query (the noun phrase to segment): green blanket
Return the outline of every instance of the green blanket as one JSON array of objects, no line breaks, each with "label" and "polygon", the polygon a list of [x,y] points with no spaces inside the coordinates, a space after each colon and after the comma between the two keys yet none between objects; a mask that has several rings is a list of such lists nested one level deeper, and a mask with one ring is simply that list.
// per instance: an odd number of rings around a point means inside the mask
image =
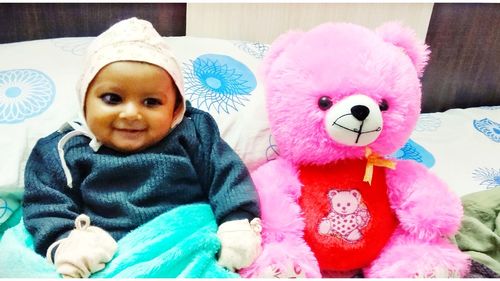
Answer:
[{"label": "green blanket", "polygon": [[[221,246],[216,234],[216,224],[210,206],[206,204],[195,204],[177,208],[158,217],[133,231],[118,241],[118,250],[111,262],[107,264],[105,269],[92,275],[91,278],[156,278],[173,277],[196,278],[235,278],[239,276],[217,265],[215,256]],[[23,278],[60,278],[54,267],[46,262],[45,258],[33,252],[33,239],[21,222],[6,231],[0,241],[0,277]]]},{"label": "green blanket", "polygon": [[462,202],[464,210],[464,215],[461,228],[455,238],[455,242],[462,251],[467,253],[475,260],[487,266],[500,275],[500,188],[494,188],[489,190],[473,193],[462,197]]}]

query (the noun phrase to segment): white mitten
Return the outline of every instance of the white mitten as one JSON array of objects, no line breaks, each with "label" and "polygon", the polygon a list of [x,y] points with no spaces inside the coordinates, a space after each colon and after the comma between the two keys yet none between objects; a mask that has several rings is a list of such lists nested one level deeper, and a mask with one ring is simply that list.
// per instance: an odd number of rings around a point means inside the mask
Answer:
[{"label": "white mitten", "polygon": [[245,219],[226,222],[220,225],[218,230],[217,235],[221,242],[221,247],[220,256],[218,260],[218,264],[232,271],[234,271],[249,266],[258,256],[261,252],[262,249],[261,244],[262,240],[261,235],[262,228],[260,218],[255,218],[249,223],[248,219]]},{"label": "white mitten", "polygon": [[[77,217],[75,221],[76,229],[70,232],[69,236],[54,243],[48,248],[46,256],[47,260],[55,265],[57,272],[66,278],[87,278],[93,273],[102,270],[105,266],[113,257],[117,249],[117,243],[107,232],[100,228],[95,226],[90,226],[90,218],[83,214]],[[52,249],[58,245],[54,257],[54,262],[52,262],[51,255]]]}]

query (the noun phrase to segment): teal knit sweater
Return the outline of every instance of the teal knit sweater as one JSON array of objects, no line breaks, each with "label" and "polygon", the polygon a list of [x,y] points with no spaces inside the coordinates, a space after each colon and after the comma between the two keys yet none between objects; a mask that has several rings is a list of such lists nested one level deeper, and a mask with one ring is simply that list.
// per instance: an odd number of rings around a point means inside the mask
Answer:
[{"label": "teal knit sweater", "polygon": [[114,239],[118,240],[132,230],[160,215],[178,206],[195,203],[205,202],[210,204],[218,224],[227,221],[246,218],[250,220],[259,216],[258,197],[247,169],[239,157],[221,138],[215,122],[209,114],[188,106],[184,120],[159,143],[138,153],[125,154],[102,146],[96,153],[89,146],[89,139],[84,136],[75,136],[65,144],[65,159],[73,178],[73,188],[66,187],[66,181],[57,150],[58,141],[68,132],[55,132],[37,142],[28,160],[25,172],[25,192],[23,202],[24,222],[29,232],[33,235],[36,252],[45,256],[47,248],[54,242],[68,235],[74,227],[74,220],[80,214],[85,213],[91,218],[91,224],[102,228],[110,233]]}]

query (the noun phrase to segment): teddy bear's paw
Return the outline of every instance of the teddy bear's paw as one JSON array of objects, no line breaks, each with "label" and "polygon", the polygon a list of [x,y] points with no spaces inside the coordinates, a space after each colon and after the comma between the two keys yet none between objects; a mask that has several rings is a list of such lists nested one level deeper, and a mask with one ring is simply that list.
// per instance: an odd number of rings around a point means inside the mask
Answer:
[{"label": "teddy bear's paw", "polygon": [[418,278],[460,278],[461,276],[459,272],[454,270],[451,270],[445,267],[437,267],[432,270],[427,272],[425,271],[417,272],[415,276],[413,277]]},{"label": "teddy bear's paw", "polygon": [[237,272],[244,278],[320,278],[321,275],[317,261],[310,249],[304,241],[292,237],[288,237],[278,242],[263,243],[263,252],[257,258],[252,265]]},{"label": "teddy bear's paw", "polygon": [[365,276],[372,278],[459,278],[463,277],[458,270],[454,268],[450,268],[443,266],[439,266],[424,268],[420,268],[413,266],[408,265],[403,268],[399,268],[393,265],[391,269],[383,269],[376,273],[372,272],[365,272]]},{"label": "teddy bear's paw", "polygon": [[331,222],[328,220],[322,220],[320,224],[319,223],[318,231],[319,233],[324,235],[329,233],[331,229]]},{"label": "teddy bear's paw", "polygon": [[399,233],[393,239],[392,243],[388,244],[378,258],[370,264],[370,266],[364,269],[365,276],[371,278],[413,278],[417,277],[422,278],[449,278],[466,276],[470,266],[469,257],[467,254],[461,251],[453,244],[446,240],[433,243],[418,241],[410,236]]},{"label": "teddy bear's paw", "polygon": [[257,277],[260,278],[305,278],[305,271],[297,264],[293,262],[289,261],[285,263],[280,265],[271,265],[263,269]]}]

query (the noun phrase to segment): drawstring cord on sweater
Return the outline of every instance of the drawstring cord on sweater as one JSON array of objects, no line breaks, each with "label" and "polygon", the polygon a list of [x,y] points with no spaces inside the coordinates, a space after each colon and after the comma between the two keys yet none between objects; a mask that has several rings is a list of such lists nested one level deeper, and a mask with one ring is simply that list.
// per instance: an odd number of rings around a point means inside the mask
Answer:
[{"label": "drawstring cord on sweater", "polygon": [[57,146],[58,153],[60,160],[66,179],[68,188],[73,188],[72,182],[72,178],[71,173],[66,163],[65,158],[64,145],[72,138],[79,135],[83,135],[91,139],[89,145],[93,150],[95,152],[100,148],[101,144],[90,131],[86,126],[79,123],[75,121],[72,121],[67,123],[61,127],[60,131],[69,125],[75,130],[69,132],[60,139]]}]

